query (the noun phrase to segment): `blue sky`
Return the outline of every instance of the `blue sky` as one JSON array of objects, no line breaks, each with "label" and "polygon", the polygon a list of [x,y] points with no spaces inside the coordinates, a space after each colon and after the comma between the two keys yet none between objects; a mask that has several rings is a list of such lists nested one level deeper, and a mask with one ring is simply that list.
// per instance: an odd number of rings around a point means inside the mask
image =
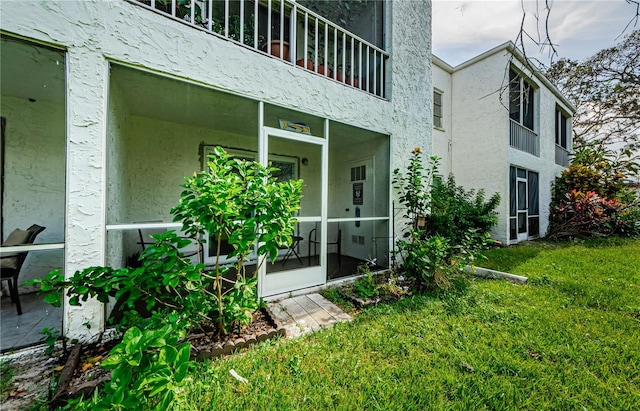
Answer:
[{"label": "blue sky", "polygon": [[[520,0],[433,0],[433,53],[451,65],[455,66],[509,40],[514,41],[518,33],[522,17],[522,5]],[[556,44],[558,55],[554,60],[563,57],[581,60],[594,54],[602,49],[615,45],[620,39],[616,39],[636,13],[635,6],[629,4],[624,0],[549,0],[552,9],[549,24],[552,41]],[[544,10],[545,0],[533,1],[525,0],[525,6],[528,16],[525,24],[529,33],[535,36],[537,32],[534,16],[537,7],[541,18],[546,15]],[[549,64],[550,58],[546,49],[540,55],[538,46],[531,44],[526,49],[528,55],[535,56],[545,64]],[[540,31],[544,29],[544,19],[541,20]],[[633,29],[633,25],[627,29],[626,33]],[[634,29],[640,28],[639,23]]]}]

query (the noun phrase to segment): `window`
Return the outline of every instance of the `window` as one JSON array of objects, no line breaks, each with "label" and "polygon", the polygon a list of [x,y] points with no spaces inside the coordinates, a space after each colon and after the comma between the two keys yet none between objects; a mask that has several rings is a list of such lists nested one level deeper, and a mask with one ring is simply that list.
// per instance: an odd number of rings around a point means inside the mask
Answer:
[{"label": "window", "polygon": [[569,140],[568,136],[570,135],[569,126],[569,116],[564,112],[556,105],[555,116],[555,144],[565,149],[569,150]]},{"label": "window", "polygon": [[433,95],[433,126],[439,128],[443,128],[442,123],[442,93],[434,90]]},{"label": "window", "polygon": [[351,170],[351,181],[361,181],[366,180],[366,168],[365,164],[360,166],[352,167]]},{"label": "window", "polygon": [[509,74],[509,115],[512,120],[533,131],[534,129],[534,102],[535,90],[533,85],[519,75],[514,71],[510,69]]}]

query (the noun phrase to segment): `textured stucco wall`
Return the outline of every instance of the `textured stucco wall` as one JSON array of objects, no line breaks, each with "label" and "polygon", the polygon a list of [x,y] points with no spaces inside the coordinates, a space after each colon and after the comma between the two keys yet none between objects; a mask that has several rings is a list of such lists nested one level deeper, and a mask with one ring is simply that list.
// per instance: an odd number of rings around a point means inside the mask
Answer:
[{"label": "textured stucco wall", "polygon": [[[71,275],[76,269],[105,263],[106,175],[108,61],[113,60],[190,80],[194,82],[346,123],[392,136],[392,168],[403,164],[413,146],[431,147],[431,9],[429,1],[410,1],[388,2],[387,48],[393,56],[388,66],[387,81],[391,99],[385,101],[249,50],[144,9],[125,1],[25,1],[21,2],[0,2],[0,20],[2,29],[29,39],[45,42],[66,48],[68,61],[67,162],[66,274]],[[80,308],[65,306],[65,333],[71,337],[96,335],[103,329],[102,306],[94,302]],[[175,173],[178,180],[185,173]],[[174,185],[174,180],[163,182]]]},{"label": "textured stucco wall", "polygon": [[453,95],[452,142],[452,170],[456,178],[456,182],[468,189],[484,189],[488,196],[496,192],[501,194],[501,203],[498,209],[500,215],[498,224],[493,233],[494,237],[502,241],[506,239],[508,224],[508,166],[506,153],[509,142],[508,137],[508,112],[500,102],[498,92],[501,88],[507,60],[505,55],[500,53],[453,73],[452,80]]},{"label": "textured stucco wall", "polygon": [[433,86],[434,90],[442,93],[442,127],[433,127],[433,147],[432,154],[437,155],[440,159],[438,174],[446,178],[452,171],[452,133],[452,74],[433,63]]},{"label": "textured stucco wall", "polygon": [[[387,46],[392,55],[391,67],[392,73],[390,86],[391,90],[392,115],[391,122],[391,169],[404,169],[414,147],[418,146],[423,149],[425,161],[431,155],[432,143],[432,104],[431,23],[431,1],[397,1],[388,3],[387,22]],[[405,226],[404,222],[397,217],[395,231],[397,238]],[[393,197],[398,205],[398,196],[394,189]]]},{"label": "textured stucco wall", "polygon": [[[36,238],[36,243],[60,243],[64,241],[65,199],[65,113],[63,105],[42,101],[31,102],[26,99],[1,96],[1,115],[7,119],[6,127],[4,199],[3,211],[4,217],[2,239],[6,239],[10,232],[17,228],[24,230],[33,224],[38,224],[47,228]],[[64,267],[64,258],[62,250],[32,252],[29,254],[22,268],[19,283],[35,278],[43,278],[49,271]],[[35,290],[33,286],[22,286],[19,291],[23,293]]]},{"label": "textured stucco wall", "polygon": [[[127,205],[126,200],[129,194],[128,185],[119,183],[124,181],[128,154],[125,144],[126,140],[127,126],[130,115],[120,89],[117,83],[110,82],[109,86],[107,126],[107,174],[106,189],[107,200],[106,221],[108,225],[118,221],[124,221]],[[117,231],[108,233],[107,252],[105,259],[106,265],[113,267],[120,267],[125,265],[127,255],[123,253],[124,242],[124,233]]]}]

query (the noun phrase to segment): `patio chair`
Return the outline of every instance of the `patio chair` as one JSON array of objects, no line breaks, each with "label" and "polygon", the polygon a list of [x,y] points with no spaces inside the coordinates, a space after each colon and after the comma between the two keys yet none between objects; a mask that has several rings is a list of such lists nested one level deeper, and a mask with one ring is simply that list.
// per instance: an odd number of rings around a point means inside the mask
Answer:
[{"label": "patio chair", "polygon": [[[311,247],[313,244],[314,250],[313,256],[317,256],[317,245],[321,243],[317,238],[317,229],[315,228],[310,231],[309,236],[308,252],[309,266],[311,266],[312,261]],[[337,234],[337,238],[333,241],[327,242],[327,245],[336,245],[337,247],[338,267],[342,266],[341,265],[341,230],[339,227]]]},{"label": "patio chair", "polygon": [[[165,228],[139,228],[138,231],[139,241],[135,244],[140,244],[143,253],[147,247],[155,244],[155,240],[150,235],[157,234],[162,234],[168,230]],[[200,252],[198,249],[190,251],[186,251],[182,256],[189,258],[197,255],[202,252],[202,246]],[[136,222],[139,223],[162,223],[162,220],[157,220],[153,221]],[[181,238],[189,239],[193,240],[193,238],[181,236]]]},{"label": "patio chair", "polygon": [[[17,314],[22,316],[22,310],[19,298],[18,287],[18,278],[23,264],[27,256],[28,251],[5,255],[0,255],[0,263],[1,281],[7,281],[8,283],[12,303],[16,303]],[[35,224],[25,230],[17,229],[10,233],[6,240],[2,243],[2,247],[33,244],[38,234],[46,228]]]}]

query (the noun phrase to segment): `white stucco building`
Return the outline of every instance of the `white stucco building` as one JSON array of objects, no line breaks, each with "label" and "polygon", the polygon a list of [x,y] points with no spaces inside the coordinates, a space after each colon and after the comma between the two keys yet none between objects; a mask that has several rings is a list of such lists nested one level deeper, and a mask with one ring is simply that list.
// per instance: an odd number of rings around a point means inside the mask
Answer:
[{"label": "white stucco building", "polygon": [[[283,250],[278,262],[260,267],[259,292],[264,297],[322,286],[352,274],[357,263],[375,259],[380,267],[390,267],[394,237],[400,233],[399,212],[393,208],[392,169],[404,167],[414,146],[442,158],[440,175],[455,174],[458,184],[501,194],[500,220],[494,237],[511,244],[546,232],[550,184],[568,161],[572,107],[539,72],[531,73],[510,42],[454,68],[431,55],[431,1],[355,1],[346,9],[318,0],[191,0],[186,6],[177,1],[100,0],[54,1],[0,1],[0,59],[2,136],[0,147],[2,174],[0,232],[4,240],[12,230],[37,224],[46,227],[30,250],[20,283],[61,267],[66,276],[92,265],[126,266],[142,248],[139,236],[181,226],[172,222],[171,209],[178,201],[184,177],[202,169],[207,153],[218,144],[237,156],[273,163],[282,169],[280,178],[302,178],[305,184],[296,235],[296,255]],[[103,331],[110,308],[90,301],[81,307],[64,306],[62,329],[67,337],[91,338]],[[284,125],[293,122],[308,125],[309,133],[293,132]],[[205,248],[205,263],[213,255]],[[16,251],[2,246],[3,254]]]},{"label": "white stucco building", "polygon": [[[284,177],[302,178],[306,184],[297,233],[302,239],[297,250],[301,258],[261,269],[259,274],[260,294],[266,296],[322,285],[343,275],[346,264],[376,257],[380,266],[389,266],[393,232],[391,170],[402,165],[417,144],[430,153],[432,123],[431,6],[429,1],[370,1],[344,15],[321,17],[308,8],[325,2],[282,0],[256,1],[193,0],[185,6],[177,2],[123,0],[97,1],[0,1],[1,48],[2,184],[1,235],[36,223],[46,228],[29,254],[21,281],[43,276],[53,268],[62,268],[66,276],[92,265],[124,266],[131,255],[140,251],[139,231],[177,228],[168,210],[177,203],[183,178],[201,169],[206,152],[218,144],[239,155],[282,166]],[[63,329],[66,336],[89,338],[104,330],[106,309],[101,303],[91,302],[80,307],[64,306]],[[310,135],[281,129],[282,121],[307,124]],[[308,247],[311,238],[318,240],[315,248]]]},{"label": "white stucco building", "polygon": [[533,71],[524,64],[525,59],[512,43],[508,42],[455,67],[433,56],[434,116],[433,153],[442,158],[440,172],[444,176],[453,173],[457,183],[468,189],[484,189],[488,197],[495,192],[501,194],[501,202],[498,209],[499,221],[492,236],[506,245],[545,235],[547,230],[552,182],[568,164],[571,151],[571,118],[575,109],[539,71]]}]

